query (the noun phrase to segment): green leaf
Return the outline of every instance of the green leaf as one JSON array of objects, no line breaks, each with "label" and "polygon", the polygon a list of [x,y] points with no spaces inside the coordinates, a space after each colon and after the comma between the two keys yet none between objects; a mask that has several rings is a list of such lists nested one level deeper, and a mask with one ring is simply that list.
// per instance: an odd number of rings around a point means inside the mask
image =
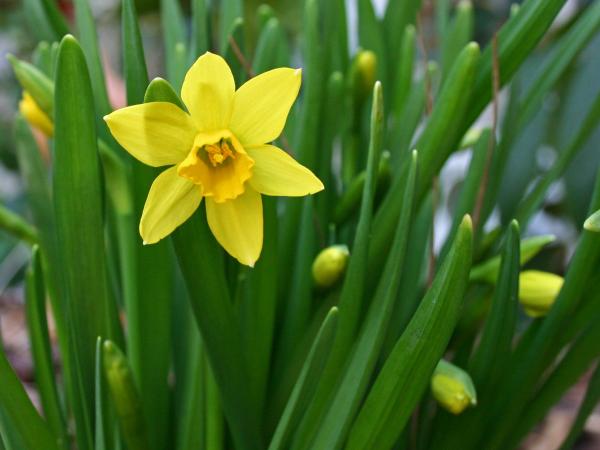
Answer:
[{"label": "green leaf", "polygon": [[[494,284],[497,280],[501,265],[501,260],[500,256],[496,256],[472,268],[470,275],[471,281],[475,281],[486,282]],[[553,235],[541,235],[523,239],[520,245],[520,264],[523,265],[534,257],[547,245],[557,238]]]},{"label": "green leaf", "polygon": [[[133,217],[123,217],[130,227],[122,231],[121,246],[127,246],[127,259],[133,254],[133,265],[128,282],[134,286],[131,297],[125,299],[129,329],[127,344],[127,353],[138,389],[144,400],[142,405],[150,442],[153,447],[159,449],[166,445],[169,425],[169,390],[167,381],[171,360],[170,350],[172,285],[172,268],[173,260],[166,241],[144,246],[138,232],[138,225],[150,186],[161,170],[146,166],[128,155],[129,173],[133,198]],[[148,100],[145,96],[148,78],[141,36],[133,0],[124,0],[122,13],[123,61],[128,105],[141,103]]]},{"label": "green leaf", "polygon": [[285,408],[269,446],[269,450],[282,450],[288,447],[288,441],[299,422],[305,409],[309,404],[315,392],[318,381],[322,373],[333,344],[337,326],[338,314],[337,308],[333,307],[329,312],[324,320],[314,341]]},{"label": "green leaf", "polygon": [[450,27],[444,35],[443,41],[441,45],[441,68],[443,77],[447,76],[455,60],[458,56],[460,52],[464,47],[473,38],[474,18],[473,8],[470,0],[462,0],[457,7],[455,15]]},{"label": "green leaf", "polygon": [[[104,234],[102,216],[102,195],[92,92],[83,50],[72,36],[67,36],[61,41],[56,74],[55,99],[55,158],[53,186],[56,226],[61,266],[78,270],[65,270],[63,274],[68,302],[69,325],[72,335],[75,364],[80,391],[77,398],[81,401],[81,415],[76,415],[78,431],[89,430],[94,388],[94,349],[97,336],[114,336],[108,326],[114,322],[114,310],[107,283],[107,270],[104,251]],[[88,435],[86,444],[80,443],[81,449],[91,448],[91,441]]]},{"label": "green leaf", "polygon": [[26,317],[35,372],[35,380],[43,408],[45,417],[48,425],[56,437],[57,443],[60,448],[67,449],[69,445],[68,433],[63,409],[60,401],[55,378],[53,360],[46,316],[45,293],[40,255],[37,246],[34,246],[32,256],[32,262],[26,273],[25,285]]},{"label": "green leaf", "polygon": [[219,47],[222,53],[224,53],[229,44],[228,42],[229,36],[233,34],[232,32],[236,26],[236,22],[244,17],[244,6],[242,0],[223,0],[220,2],[219,19]]},{"label": "green leaf", "polygon": [[285,34],[277,18],[273,17],[266,23],[259,36],[252,65],[253,72],[258,74],[275,68],[288,65],[288,61],[290,50],[286,40]]},{"label": "green leaf", "polygon": [[190,63],[192,63],[202,54],[209,50],[210,46],[210,34],[208,17],[209,15],[207,0],[192,0],[191,4],[192,12],[192,23],[190,53]]},{"label": "green leaf", "polygon": [[0,205],[0,228],[16,237],[16,238],[24,241],[31,245],[35,245],[38,241],[37,231],[19,215]]},{"label": "green leaf", "polygon": [[249,391],[247,381],[247,371],[238,319],[232,303],[224,273],[223,252],[214,239],[207,225],[204,212],[199,211],[173,233],[172,238],[179,262],[186,284],[191,304],[219,390],[223,409],[233,436],[236,447],[242,450],[257,450],[261,448],[261,438],[259,434],[259,418],[256,412],[258,408],[254,392]]},{"label": "green leaf", "polygon": [[63,36],[69,32],[66,22],[62,14],[59,10],[55,2],[51,0],[23,0],[24,15],[30,26],[31,30],[37,38],[52,41],[60,40]]},{"label": "green leaf", "polygon": [[129,450],[146,450],[150,448],[147,431],[143,413],[140,395],[134,381],[132,372],[125,356],[113,342],[107,340],[102,343],[102,358],[104,373],[110,393],[123,436]]},{"label": "green leaf", "polygon": [[13,450],[37,450],[41,449],[56,450],[61,449],[57,444],[57,438],[52,432],[48,425],[35,409],[17,375],[12,368],[6,356],[2,345],[0,345],[0,378],[2,382],[0,386],[0,430],[2,430],[2,438],[8,442],[7,432],[18,439],[18,444]]},{"label": "green leaf", "polygon": [[403,110],[410,96],[411,88],[414,88],[412,81],[415,62],[416,38],[416,31],[414,25],[407,25],[404,31],[401,44],[399,47],[399,61],[395,80],[393,84],[393,98],[390,112],[392,116],[398,118]]},{"label": "green leaf", "polygon": [[[180,62],[181,58],[177,50],[178,45],[184,45],[187,41],[185,24],[179,0],[161,0],[160,5],[160,11],[161,23],[163,30],[167,77],[177,88],[180,84],[175,80],[183,80],[183,74],[181,74]],[[183,57],[184,65],[187,65],[187,54]]]},{"label": "green leaf", "polygon": [[457,321],[467,284],[471,258],[472,236],[472,226],[470,218],[466,216],[458,231],[454,244],[409,325],[398,341],[374,383],[349,434],[347,444],[347,449],[380,448],[390,448],[399,437],[411,413],[428,385],[430,376],[444,352]]},{"label": "green leaf", "polygon": [[514,220],[509,227],[504,245],[501,263],[491,308],[483,330],[479,344],[471,358],[468,371],[473,378],[480,393],[487,392],[487,389],[492,387],[500,374],[500,370],[507,362],[512,350],[513,335],[515,331],[518,312],[518,295],[519,277],[522,254],[520,248],[518,223]]},{"label": "green leaf", "polygon": [[[79,38],[89,69],[96,110],[100,118],[104,115],[109,113],[111,109],[105,82],[104,72],[96,28],[96,22],[94,17],[88,0],[74,0],[75,10],[75,20],[78,31]],[[102,136],[108,136],[108,131],[103,121],[99,121],[100,126],[99,129]]]},{"label": "green leaf", "polygon": [[600,400],[600,367],[598,364],[589,380],[585,396],[580,406],[576,417],[572,425],[569,433],[562,444],[559,450],[568,450],[572,449],[584,428],[588,418],[592,413]]},{"label": "green leaf", "polygon": [[361,331],[332,402],[320,425],[318,433],[312,444],[315,448],[340,448],[368,387],[385,337],[394,303],[397,298],[402,272],[404,267],[409,228],[412,219],[414,190],[415,190],[417,166],[417,154],[415,150],[412,156],[411,164],[404,191],[404,208],[400,216],[389,256],[381,279],[375,292]]},{"label": "green leaf", "polygon": [[315,432],[335,387],[359,330],[361,316],[363,309],[364,296],[367,277],[367,259],[371,238],[371,222],[376,185],[377,171],[381,151],[383,128],[383,97],[381,83],[376,82],[373,91],[373,104],[371,114],[371,128],[367,168],[367,176],[364,188],[356,233],[340,297],[339,305],[340,315],[334,345],[319,383],[315,397],[307,413],[303,422],[296,432],[294,448],[304,448]]},{"label": "green leaf", "polygon": [[581,126],[573,136],[564,150],[560,152],[558,157],[547,173],[543,174],[535,186],[519,204],[516,216],[519,220],[526,224],[537,210],[542,203],[547,192],[551,185],[564,174],[571,163],[583,148],[586,143],[593,135],[600,120],[600,96],[599,94],[588,111],[583,121]]},{"label": "green leaf", "polygon": [[[479,57],[479,48],[477,44],[471,43],[464,48],[455,62],[438,98],[425,128],[415,146],[419,153],[420,163],[420,173],[417,189],[417,199],[421,200],[425,192],[429,190],[432,179],[438,172],[446,159],[459,143],[463,135],[457,129],[462,122],[466,109],[469,105],[469,101],[472,82]],[[401,190],[408,166],[404,164],[393,181],[388,194],[382,203],[373,221],[374,235],[372,244],[373,266],[381,265],[381,260],[387,253],[388,243],[393,233],[395,224],[402,208],[402,203],[398,201],[398,194]]]},{"label": "green leaf", "polygon": [[364,50],[370,50],[374,52],[376,56],[376,79],[382,82],[384,86],[388,87],[388,60],[386,52],[386,47],[383,30],[384,30],[375,14],[373,5],[371,0],[358,0],[357,4],[358,10],[358,36],[359,46]]}]

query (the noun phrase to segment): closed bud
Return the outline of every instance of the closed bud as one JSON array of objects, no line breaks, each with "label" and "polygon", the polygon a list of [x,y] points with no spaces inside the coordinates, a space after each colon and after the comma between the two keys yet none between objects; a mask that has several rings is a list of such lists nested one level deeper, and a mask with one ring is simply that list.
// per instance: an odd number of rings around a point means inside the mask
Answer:
[{"label": "closed bud", "polygon": [[355,57],[352,69],[352,81],[354,90],[354,94],[357,101],[357,106],[363,103],[364,100],[371,94],[376,78],[376,74],[377,58],[374,52],[367,50],[360,50]]},{"label": "closed bud", "polygon": [[439,362],[435,369],[431,379],[431,388],[433,396],[442,407],[453,414],[457,415],[463,412],[466,408],[477,404],[476,391],[471,378],[467,372],[456,366],[442,359]]},{"label": "closed bud", "polygon": [[547,272],[531,270],[521,272],[519,279],[519,300],[528,316],[535,318],[545,316],[552,307],[559,292],[563,284],[563,278],[557,275]]},{"label": "closed bud", "polygon": [[23,90],[29,94],[38,106],[47,116],[51,118],[53,114],[54,94],[54,85],[51,79],[36,67],[29,63],[22,61],[9,54],[7,57],[11,64],[16,77]]},{"label": "closed bud", "polygon": [[19,103],[19,110],[21,114],[31,126],[39,130],[48,137],[53,137],[54,127],[52,122],[27,91],[23,91],[23,96]]},{"label": "closed bud", "polygon": [[333,286],[344,274],[349,256],[349,251],[347,245],[335,245],[322,250],[317,256],[314,261],[312,267],[313,278],[317,286],[324,288]]}]

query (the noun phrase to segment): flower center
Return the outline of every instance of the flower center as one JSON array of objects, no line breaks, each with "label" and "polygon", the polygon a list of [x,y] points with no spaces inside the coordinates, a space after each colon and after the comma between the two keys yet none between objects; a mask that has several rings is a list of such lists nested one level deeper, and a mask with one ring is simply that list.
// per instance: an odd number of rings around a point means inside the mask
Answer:
[{"label": "flower center", "polygon": [[229,158],[235,159],[236,157],[229,144],[225,139],[221,139],[218,143],[214,144],[205,145],[203,148],[207,154],[209,160],[213,167],[216,167],[224,162]]}]

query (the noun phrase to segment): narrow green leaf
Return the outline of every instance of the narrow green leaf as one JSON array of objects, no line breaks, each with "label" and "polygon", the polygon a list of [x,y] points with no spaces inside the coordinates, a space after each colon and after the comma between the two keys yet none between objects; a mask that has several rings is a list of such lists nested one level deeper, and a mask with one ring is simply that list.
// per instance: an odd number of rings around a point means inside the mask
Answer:
[{"label": "narrow green leaf", "polygon": [[[97,112],[100,118],[111,111],[111,108],[106,87],[101,55],[96,28],[96,22],[90,6],[89,0],[74,0],[75,10],[75,20],[78,31],[79,38],[89,69],[90,78]],[[108,131],[103,121],[99,121],[100,126],[99,129],[103,136],[107,135]]]},{"label": "narrow green leaf", "polygon": [[[134,377],[140,393],[144,400],[142,405],[151,447],[160,450],[166,443],[169,424],[169,390],[167,381],[170,364],[170,340],[172,284],[172,258],[166,241],[151,245],[144,246],[137,230],[139,221],[151,184],[160,171],[147,166],[128,156],[130,171],[131,190],[133,194],[133,214],[129,221],[130,228],[122,232],[121,246],[133,246],[126,250],[133,252],[134,266],[132,272],[134,289],[126,307],[128,322],[127,350]],[[148,83],[148,78],[140,30],[133,0],[124,0],[122,13],[123,57],[127,99],[129,105],[146,102],[145,94]]]},{"label": "narrow green leaf", "polygon": [[[475,43],[470,43],[464,48],[455,62],[453,68],[448,77],[437,100],[427,124],[415,147],[419,151],[420,165],[420,173],[417,190],[417,196],[419,200],[430,187],[431,180],[441,167],[446,159],[458,144],[463,134],[457,131],[468,106],[473,78],[479,57],[479,46]],[[372,244],[372,258],[375,266],[381,263],[380,259],[385,257],[387,247],[402,206],[401,202],[397,201],[408,167],[406,163],[398,173],[391,185],[389,193],[382,203],[373,221],[374,233]]]},{"label": "narrow green leaf", "polygon": [[391,249],[383,274],[375,292],[359,337],[355,344],[348,364],[344,372],[333,400],[320,426],[319,431],[312,445],[316,448],[337,448],[341,447],[365,393],[375,368],[386,333],[390,317],[398,292],[402,270],[405,265],[405,258],[409,228],[412,219],[414,194],[417,168],[417,155],[416,150],[413,155],[404,193],[404,208],[399,219]]},{"label": "narrow green leaf", "polygon": [[310,440],[317,428],[343,368],[358,332],[363,306],[363,298],[365,291],[367,268],[367,258],[370,246],[371,236],[371,222],[376,185],[377,169],[381,152],[383,128],[383,97],[381,83],[376,81],[373,92],[373,104],[371,114],[371,127],[367,169],[367,176],[363,193],[357,229],[346,274],[345,276],[339,303],[340,315],[334,345],[319,383],[315,397],[300,427],[296,433],[295,448],[303,448],[303,444]]},{"label": "narrow green leaf", "polygon": [[58,446],[63,449],[67,449],[69,445],[68,433],[63,409],[59,398],[56,381],[46,315],[45,298],[45,292],[40,255],[36,245],[33,250],[31,264],[26,273],[25,285],[26,315],[35,372],[35,381],[41,400],[46,420],[56,439]]},{"label": "narrow green leaf", "polygon": [[516,121],[520,130],[526,125],[530,122],[533,116],[540,108],[547,94],[560,78],[572,65],[574,60],[596,34],[600,26],[600,4],[596,3],[589,6],[577,20],[565,36],[561,37],[551,55],[540,68],[533,80],[529,89],[522,97]]},{"label": "narrow green leaf", "polygon": [[282,450],[288,447],[288,441],[299,422],[305,409],[309,404],[314,393],[332,347],[337,326],[338,314],[337,308],[333,307],[326,316],[313,343],[284,411],[281,417],[269,446],[269,450]]},{"label": "narrow green leaf", "polygon": [[205,445],[207,450],[225,450],[225,433],[224,435],[225,427],[222,409],[217,386],[211,369],[209,365],[205,364],[204,369],[205,393],[206,391],[205,399],[206,403],[205,418],[205,439]]},{"label": "narrow green leaf", "polygon": [[563,442],[559,450],[568,450],[572,449],[583,429],[588,418],[592,413],[600,400],[600,365],[597,365],[588,383],[585,396],[579,408],[576,418],[572,425],[568,435]]},{"label": "narrow green leaf", "polygon": [[191,4],[192,12],[192,21],[190,53],[189,63],[192,63],[202,54],[209,50],[210,46],[210,34],[208,17],[209,15],[207,0],[192,0]]},{"label": "narrow green leaf", "polygon": [[[519,9],[504,25],[499,32],[497,37],[500,74],[500,85],[502,86],[509,81],[542,38],[567,0],[531,0],[524,3]],[[481,61],[478,65],[472,92],[472,101],[461,127],[461,134],[470,126],[489,102],[492,96],[493,49],[490,43],[482,54]]]},{"label": "narrow green leaf", "polygon": [[[385,43],[387,47],[387,55],[396,55],[396,48],[401,42],[404,31],[408,25],[415,25],[418,13],[421,7],[421,0],[397,0],[388,2],[383,20],[383,24],[385,35]],[[397,67],[391,67],[391,79],[394,80],[397,73]]]},{"label": "narrow green leaf", "polygon": [[432,285],[407,328],[400,338],[378,376],[349,434],[347,444],[347,449],[380,448],[390,448],[399,437],[412,411],[429,383],[429,377],[443,354],[457,321],[467,284],[471,258],[472,226],[470,218],[466,216],[458,231],[454,246],[450,251],[435,278]]},{"label": "narrow green leaf", "polygon": [[[68,302],[69,326],[75,340],[73,346],[81,391],[82,410],[89,419],[93,402],[94,380],[94,349],[97,336],[112,336],[109,326],[111,319],[110,299],[106,276],[102,215],[102,195],[92,92],[83,50],[72,36],[66,36],[61,43],[58,58],[55,93],[55,159],[53,184],[55,215],[61,265],[65,267],[78,267],[76,271],[72,270],[63,272]],[[78,426],[81,430],[92,426],[89,422],[83,423],[84,417],[80,416]],[[82,449],[91,447],[89,438]]]},{"label": "narrow green leaf", "polygon": [[460,52],[464,47],[473,38],[474,18],[473,8],[470,0],[462,0],[458,5],[450,27],[444,35],[441,47],[441,69],[443,77],[447,76],[455,60],[458,56]]},{"label": "narrow green leaf", "polygon": [[480,393],[485,392],[493,385],[499,374],[499,369],[507,362],[510,355],[517,320],[518,308],[518,292],[521,258],[518,223],[514,220],[509,227],[504,246],[500,268],[491,308],[483,330],[479,344],[470,361],[468,371],[471,375]]},{"label": "narrow green leaf", "polygon": [[374,52],[376,56],[376,79],[380,80],[387,90],[388,82],[388,61],[385,40],[383,30],[384,30],[375,14],[373,4],[370,0],[358,0],[357,4],[358,10],[358,39],[360,47],[364,50],[370,50]]},{"label": "narrow green leaf", "polygon": [[287,59],[289,58],[289,49],[284,31],[281,26],[277,18],[274,17],[266,23],[259,36],[252,65],[253,73],[261,73],[271,69],[288,65]]},{"label": "narrow green leaf", "polygon": [[[37,450],[41,449],[56,450],[61,449],[57,444],[57,438],[52,432],[48,425],[35,409],[17,375],[12,368],[6,356],[2,345],[0,345],[0,378],[2,382],[0,386],[0,429],[4,430],[9,429],[11,435],[15,435],[20,444],[15,450]],[[3,438],[6,439],[6,435],[3,430]]]},{"label": "narrow green leaf", "polygon": [[234,76],[236,86],[241,86],[250,74],[247,73],[248,69],[241,61],[246,60],[246,41],[244,31],[244,20],[239,16],[232,24],[229,34],[227,36],[227,41],[223,52],[223,56],[227,63],[230,67]]},{"label": "narrow green leaf", "polygon": [[259,434],[258,415],[254,412],[258,410],[254,393],[248,390],[245,359],[238,321],[230,296],[224,274],[223,252],[214,239],[208,227],[203,210],[199,211],[185,223],[174,231],[172,237],[181,270],[185,279],[192,308],[200,330],[208,357],[218,386],[223,409],[233,436],[236,447],[242,450],[257,450],[261,448],[261,438]]},{"label": "narrow green leaf", "polygon": [[[253,270],[249,271],[245,293],[239,306],[242,336],[245,347],[245,353],[253,356],[248,359],[248,382],[255,391],[260,403],[260,412],[263,413],[267,398],[269,374],[271,369],[271,359],[277,304],[277,282],[279,270],[277,259],[278,227],[277,204],[276,199],[263,196],[263,232],[265,237],[260,257]],[[306,252],[309,259],[312,255],[312,246],[307,244]],[[302,288],[292,289],[291,301]],[[298,296],[310,306],[310,295],[305,297]],[[309,208],[309,220],[313,219],[312,208]],[[303,242],[305,234],[301,233],[299,242]],[[310,267],[310,261],[303,261],[306,267]],[[310,221],[306,226],[309,230],[313,227]],[[310,281],[306,284],[310,287]]]},{"label": "narrow green leaf", "polygon": [[[175,81],[181,78],[180,73],[179,62],[180,58],[177,54],[176,46],[187,42],[186,30],[179,0],[161,0],[160,5],[160,14],[163,33],[165,54],[167,77],[175,86],[179,86]],[[187,57],[184,57],[184,60],[187,64]]]},{"label": "narrow green leaf", "polygon": [[29,23],[31,30],[37,38],[51,41],[57,41],[70,31],[62,14],[53,0],[23,0],[23,6],[26,19]]},{"label": "narrow green leaf", "polygon": [[416,31],[414,25],[408,25],[404,31],[401,44],[399,47],[399,58],[398,67],[393,85],[393,97],[390,114],[394,117],[398,118],[405,107],[411,91],[415,59],[415,53],[416,47],[415,43],[416,37]]},{"label": "narrow green leaf", "polygon": [[179,96],[169,82],[161,78],[156,78],[151,81],[146,90],[145,97],[146,101],[166,101],[174,104],[183,110],[186,110],[185,106]]},{"label": "narrow green leaf", "polygon": [[544,174],[534,187],[521,202],[517,209],[516,217],[526,225],[542,203],[545,196],[552,183],[565,173],[570,164],[582,149],[586,143],[593,135],[600,120],[600,95],[598,95],[586,115],[581,126],[563,151],[559,155],[557,159],[548,172]]},{"label": "narrow green leaf", "polygon": [[600,350],[597,344],[600,339],[600,328],[597,323],[600,318],[597,314],[590,325],[574,343],[567,353],[523,412],[515,428],[506,439],[503,448],[513,448],[536,424],[540,422],[550,409],[554,405],[561,399],[565,392],[579,380],[600,355]]},{"label": "narrow green leaf", "polygon": [[219,21],[219,47],[223,54],[228,45],[228,39],[235,27],[235,22],[244,17],[244,6],[242,0],[223,0],[220,2]]},{"label": "narrow green leaf", "polygon": [[[558,343],[562,342],[561,334],[566,325],[570,322],[572,314],[582,302],[589,283],[595,273],[595,262],[600,254],[600,235],[584,230],[569,265],[563,286],[552,308],[530,339],[521,341],[516,351],[518,354],[523,343],[527,345],[520,354],[520,358],[511,369],[512,376],[499,386],[497,404],[493,409],[493,414],[497,416],[504,414],[508,407],[518,411],[525,407],[532,394],[530,388],[542,375],[549,364],[555,359],[562,347]],[[514,426],[518,423],[520,415],[506,416],[502,422],[495,424],[491,435],[487,435],[491,448],[498,448],[507,437]],[[594,210],[600,208],[600,177],[597,177],[590,209]]]},{"label": "narrow green leaf", "polygon": [[31,245],[35,245],[38,241],[37,231],[20,216],[2,205],[0,205],[0,228],[16,237],[16,238],[24,241]]},{"label": "narrow green leaf", "polygon": [[[520,264],[523,265],[534,257],[547,245],[557,238],[553,235],[541,235],[522,239],[520,246]],[[499,273],[501,265],[501,260],[500,256],[496,256],[472,268],[470,275],[470,280],[491,283],[495,283]]]},{"label": "narrow green leaf", "polygon": [[94,438],[94,450],[103,450],[113,448],[110,444],[108,425],[105,420],[105,413],[107,408],[106,397],[106,383],[104,375],[104,371],[102,355],[102,338],[98,337],[96,342],[95,363],[95,415]]},{"label": "narrow green leaf", "polygon": [[125,441],[129,450],[146,450],[150,448],[147,431],[142,408],[142,401],[134,381],[132,372],[125,356],[113,342],[107,340],[102,343],[102,360],[107,383],[123,435]]}]

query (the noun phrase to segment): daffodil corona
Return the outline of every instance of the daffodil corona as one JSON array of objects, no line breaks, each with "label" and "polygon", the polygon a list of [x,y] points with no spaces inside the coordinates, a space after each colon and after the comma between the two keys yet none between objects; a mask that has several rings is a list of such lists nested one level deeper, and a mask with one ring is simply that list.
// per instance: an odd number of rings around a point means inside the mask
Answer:
[{"label": "daffodil corona", "polygon": [[219,243],[242,264],[253,266],[260,254],[263,240],[262,195],[301,196],[313,194],[323,189],[323,184],[311,171],[298,163],[284,151],[269,144],[281,134],[289,111],[297,96],[301,82],[301,71],[289,68],[278,68],[254,77],[236,90],[231,70],[221,56],[207,52],[198,59],[186,74],[180,94],[188,112],[168,102],[152,102],[119,109],[104,118],[119,143],[138,160],[150,166],[172,166],[161,173],[152,184],[140,221],[140,233],[145,244],[157,243],[189,218],[204,199],[209,227]]}]

